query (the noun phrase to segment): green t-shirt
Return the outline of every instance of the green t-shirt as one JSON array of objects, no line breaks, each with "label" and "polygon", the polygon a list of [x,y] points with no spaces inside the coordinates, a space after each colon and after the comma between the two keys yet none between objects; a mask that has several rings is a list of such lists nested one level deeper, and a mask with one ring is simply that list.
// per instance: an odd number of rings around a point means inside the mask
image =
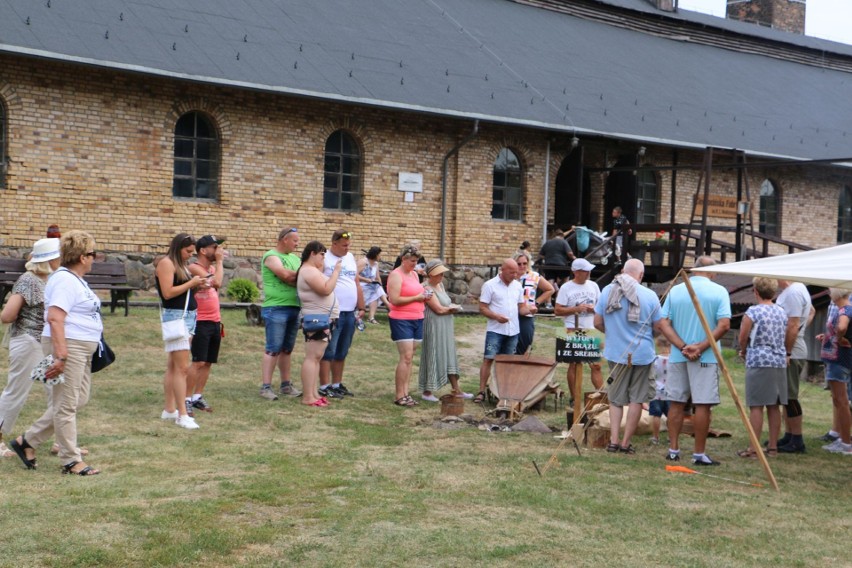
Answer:
[{"label": "green t-shirt", "polygon": [[285,254],[273,249],[266,252],[262,257],[261,266],[265,297],[262,307],[285,306],[290,306],[299,307],[300,303],[297,292],[296,287],[280,280],[265,264],[266,258],[272,255],[279,257],[285,269],[297,271],[301,264],[300,257],[294,253]]}]

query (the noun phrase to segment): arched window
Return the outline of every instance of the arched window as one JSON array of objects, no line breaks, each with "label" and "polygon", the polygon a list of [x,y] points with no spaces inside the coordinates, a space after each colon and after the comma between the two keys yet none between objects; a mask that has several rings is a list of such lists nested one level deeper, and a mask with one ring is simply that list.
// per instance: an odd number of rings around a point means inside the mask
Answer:
[{"label": "arched window", "polygon": [[497,220],[522,221],[522,205],[523,201],[522,186],[522,169],[516,154],[508,148],[503,148],[499,152],[493,169],[492,218]]},{"label": "arched window", "polygon": [[173,197],[214,200],[219,198],[218,183],[219,161],[220,154],[218,133],[210,119],[200,112],[193,111],[180,116],[175,127]]},{"label": "arched window", "polygon": [[8,150],[7,146],[6,123],[7,125],[6,107],[2,100],[0,100],[0,189],[5,188],[6,187],[7,159]]},{"label": "arched window", "polygon": [[779,191],[769,179],[765,179],[760,186],[759,230],[762,233],[774,236],[779,236]]},{"label": "arched window", "polygon": [[637,173],[637,202],[636,223],[641,224],[654,224],[658,222],[658,209],[659,197],[657,176],[653,171],[641,170]]},{"label": "arched window", "polygon": [[852,188],[845,186],[841,191],[838,210],[838,222],[837,239],[838,243],[848,243],[852,242]]},{"label": "arched window", "polygon": [[323,208],[348,211],[359,211],[361,206],[361,159],[360,150],[354,139],[347,133],[341,130],[337,130],[330,135],[325,144],[323,201]]}]

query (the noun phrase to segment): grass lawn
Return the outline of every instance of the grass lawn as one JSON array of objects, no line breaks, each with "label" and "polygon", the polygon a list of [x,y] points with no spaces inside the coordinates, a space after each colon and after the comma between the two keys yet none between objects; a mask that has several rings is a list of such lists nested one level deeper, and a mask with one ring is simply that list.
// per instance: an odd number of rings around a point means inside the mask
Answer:
[{"label": "grass lawn", "polygon": [[[426,403],[409,410],[392,405],[396,353],[385,322],[357,334],[344,377],[356,396],[323,409],[305,408],[294,399],[264,401],[258,395],[264,329],[246,326],[243,311],[225,311],[226,336],[219,364],[214,367],[206,395],[216,412],[197,416],[201,429],[189,432],[160,420],[164,360],[156,309],[134,308],[129,316],[105,315],[106,335],[119,360],[94,378],[92,401],[79,415],[80,444],[92,450],[87,461],[104,472],[93,478],[60,476],[58,459],[39,449],[39,471],[25,471],[17,458],[0,459],[0,531],[4,543],[0,566],[372,566],[810,566],[852,566],[849,550],[852,458],[823,452],[814,437],[825,432],[831,421],[830,395],[818,385],[803,385],[807,454],[774,458],[770,461],[782,492],[769,489],[758,461],[738,459],[734,453],[747,445],[747,435],[728,396],[714,414],[714,428],[733,431],[733,438],[710,439],[707,452],[724,464],[707,473],[765,485],[761,489],[705,477],[665,472],[664,446],[651,447],[646,436],[636,438],[636,456],[611,455],[601,450],[561,450],[558,463],[540,478],[531,462],[545,463],[559,443],[550,435],[435,429],[439,406]],[[456,318],[464,389],[475,392],[485,323],[481,317]],[[551,355],[559,321],[544,319],[538,322],[536,354]],[[17,435],[43,411],[46,397],[37,385],[15,428]],[[558,429],[565,423],[564,409],[554,413],[552,404],[539,418]],[[303,346],[298,342],[292,369],[297,379]],[[743,367],[731,361],[735,381],[742,387]],[[5,378],[8,352],[1,350],[0,371]],[[468,403],[467,411],[481,415],[481,409]],[[564,368],[557,375],[564,387]]]}]

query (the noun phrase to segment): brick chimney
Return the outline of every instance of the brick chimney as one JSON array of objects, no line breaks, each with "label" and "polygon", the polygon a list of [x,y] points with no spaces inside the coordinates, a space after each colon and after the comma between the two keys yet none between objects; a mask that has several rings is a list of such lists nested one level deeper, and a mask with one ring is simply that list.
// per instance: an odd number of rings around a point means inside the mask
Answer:
[{"label": "brick chimney", "polygon": [[805,20],[806,0],[727,0],[727,18],[753,23],[786,31],[799,34],[804,34],[805,26]]}]

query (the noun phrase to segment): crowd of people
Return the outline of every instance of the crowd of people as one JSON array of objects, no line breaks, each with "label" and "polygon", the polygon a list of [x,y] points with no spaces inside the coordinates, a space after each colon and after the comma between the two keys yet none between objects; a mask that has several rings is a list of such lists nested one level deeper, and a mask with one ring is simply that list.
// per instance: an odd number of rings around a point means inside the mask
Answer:
[{"label": "crowd of people", "polygon": [[[692,463],[701,467],[719,464],[705,452],[713,407],[720,403],[718,363],[713,347],[730,328],[731,304],[725,288],[713,282],[712,273],[693,273],[689,282],[712,330],[712,340],[706,336],[685,283],[673,286],[662,305],[656,294],[643,285],[644,264],[629,258],[611,284],[601,290],[591,278],[593,265],[559,244],[559,253],[571,261],[571,279],[559,285],[534,271],[528,244],[501,264],[498,274],[482,285],[477,309],[487,322],[477,395],[461,391],[453,318],[463,307],[453,303],[442,282],[448,269],[440,258],[426,262],[416,242],[404,245],[383,289],[379,267],[381,249],[373,246],[359,262],[350,251],[353,235],[345,229],[334,231],[329,247],[313,240],[300,249],[299,229],[290,226],[279,232],[276,246],[262,255],[261,272],[265,294],[261,312],[265,323],[265,345],[261,368],[261,398],[295,397],[308,407],[327,407],[331,400],[356,396],[343,382],[346,361],[356,329],[362,328],[366,309],[373,324],[378,302],[387,304],[390,334],[398,353],[393,404],[405,408],[420,404],[411,394],[411,379],[417,348],[421,347],[417,387],[422,401],[438,402],[437,391],[450,384],[449,396],[484,402],[496,355],[528,355],[534,342],[534,319],[540,308],[553,302],[555,315],[562,318],[566,333],[597,334],[603,345],[603,359],[588,362],[594,387],[608,392],[610,408],[610,453],[634,454],[632,440],[644,408],[649,407],[655,423],[653,440],[659,440],[659,417],[667,415],[669,444],[666,460],[681,461],[680,438],[686,414],[691,413],[694,442]],[[100,300],[84,280],[96,256],[93,236],[81,231],[39,240],[0,317],[10,325],[8,382],[0,397],[0,457],[18,456],[27,469],[37,468],[36,450],[52,436],[65,473],[87,476],[101,473],[83,460],[89,451],[77,445],[76,415],[89,400],[92,357],[102,338]],[[198,429],[194,413],[214,410],[203,394],[224,335],[218,293],[223,281],[224,239],[179,233],[171,240],[167,254],[157,262],[155,274],[167,360],[162,417],[185,429]],[[801,283],[754,278],[755,304],[746,312],[739,333],[738,346],[746,366],[746,399],[753,428],[760,436],[766,412],[769,438],[764,451],[751,445],[736,454],[743,458],[805,452],[798,381],[807,355],[803,331],[814,316],[809,293]],[[828,451],[852,455],[848,387],[852,370],[852,310],[848,291],[831,289],[832,302],[825,333],[819,335],[834,407],[832,429],[823,437]],[[41,417],[6,447],[1,437],[10,435],[33,383],[30,375],[39,364],[44,364],[48,407]],[[298,390],[291,378],[291,357],[300,328],[306,345]],[[698,257],[696,267],[715,265],[712,257]],[[272,378],[277,367],[280,385],[273,391]],[[573,362],[568,377],[581,376]],[[609,363],[605,388],[602,361]],[[546,258],[546,242],[538,259]],[[785,435],[779,438],[784,415]]]}]

